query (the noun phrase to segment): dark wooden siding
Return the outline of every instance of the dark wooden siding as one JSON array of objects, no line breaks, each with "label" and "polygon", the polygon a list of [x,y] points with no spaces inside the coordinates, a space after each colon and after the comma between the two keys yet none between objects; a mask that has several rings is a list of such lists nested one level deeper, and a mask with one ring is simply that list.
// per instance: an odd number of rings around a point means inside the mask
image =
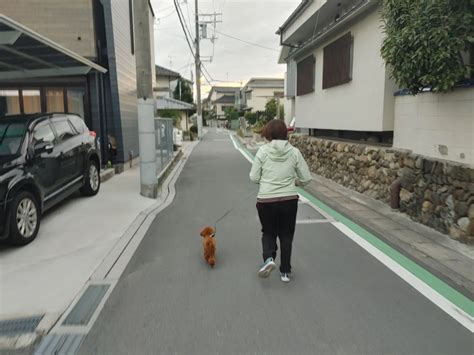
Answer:
[{"label": "dark wooden siding", "polygon": [[312,55],[308,57],[297,63],[297,96],[305,95],[314,91],[315,71],[315,57]]},{"label": "dark wooden siding", "polygon": [[112,122],[110,122],[109,131],[114,131],[117,144],[117,162],[119,163],[127,161],[129,157],[129,152],[133,152],[133,157],[137,157],[139,152],[138,145],[138,124],[137,101],[136,67],[135,58],[131,50],[131,36],[129,24],[129,4],[128,0],[109,0],[103,1],[106,26],[107,46],[109,63],[110,85],[112,105]]},{"label": "dark wooden siding", "polygon": [[351,33],[349,32],[324,48],[323,69],[323,90],[349,82],[352,78],[351,68],[352,64],[352,47],[353,39]]}]

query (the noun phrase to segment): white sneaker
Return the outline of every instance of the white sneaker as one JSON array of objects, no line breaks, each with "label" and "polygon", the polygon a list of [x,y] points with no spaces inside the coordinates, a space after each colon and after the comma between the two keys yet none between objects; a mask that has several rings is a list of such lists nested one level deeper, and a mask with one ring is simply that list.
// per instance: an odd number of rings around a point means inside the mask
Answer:
[{"label": "white sneaker", "polygon": [[274,258],[268,258],[261,266],[258,271],[258,276],[263,278],[267,278],[276,267],[276,265],[273,259]]},{"label": "white sneaker", "polygon": [[290,274],[288,273],[280,273],[280,277],[282,282],[287,283],[291,281],[290,276]]}]

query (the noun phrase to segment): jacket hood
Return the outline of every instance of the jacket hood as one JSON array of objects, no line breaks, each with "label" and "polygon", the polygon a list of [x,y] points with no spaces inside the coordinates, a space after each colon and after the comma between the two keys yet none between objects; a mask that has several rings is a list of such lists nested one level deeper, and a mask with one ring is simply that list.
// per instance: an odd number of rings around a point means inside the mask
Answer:
[{"label": "jacket hood", "polygon": [[267,154],[272,161],[282,162],[287,160],[290,156],[291,155],[292,147],[290,143],[288,141],[284,140],[274,140],[267,144],[266,151]]}]

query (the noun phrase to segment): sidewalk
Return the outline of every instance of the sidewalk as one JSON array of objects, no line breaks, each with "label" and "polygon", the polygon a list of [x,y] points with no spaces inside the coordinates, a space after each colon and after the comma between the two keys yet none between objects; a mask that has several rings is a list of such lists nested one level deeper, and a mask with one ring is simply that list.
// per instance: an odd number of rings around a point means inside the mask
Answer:
[{"label": "sidewalk", "polygon": [[[91,198],[86,198],[76,194],[64,201],[43,216],[40,231],[35,241],[23,248],[14,248],[0,244],[0,326],[0,349],[19,348],[29,345],[36,337],[49,330],[68,307],[104,260],[110,258],[111,251],[116,249],[142,212],[157,204],[161,201],[140,196],[140,170],[137,165],[114,177],[112,168],[102,171],[101,178],[103,183],[99,194]],[[10,323],[16,329],[12,334],[4,323]],[[189,150],[190,143],[184,142],[183,151]],[[15,323],[25,323],[23,331]],[[177,152],[174,159],[180,158]],[[173,167],[171,162],[167,169]]]},{"label": "sidewalk", "polygon": [[[470,299],[474,299],[474,274],[473,270],[474,258],[474,246],[462,244],[430,228],[412,221],[409,217],[401,213],[391,210],[389,206],[383,203],[344,187],[326,178],[313,174],[313,181],[305,189],[319,200],[338,212],[344,215],[420,265]],[[249,150],[255,153],[259,146],[253,143],[251,138],[243,140]]]}]

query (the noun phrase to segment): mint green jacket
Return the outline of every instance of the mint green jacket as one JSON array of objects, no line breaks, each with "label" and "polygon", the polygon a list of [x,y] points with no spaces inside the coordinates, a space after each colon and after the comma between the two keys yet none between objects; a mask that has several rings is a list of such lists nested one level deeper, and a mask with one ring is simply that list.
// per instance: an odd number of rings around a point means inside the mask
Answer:
[{"label": "mint green jacket", "polygon": [[259,191],[257,197],[261,199],[291,196],[297,195],[295,181],[298,180],[299,184],[304,185],[311,181],[311,174],[307,165],[300,151],[285,140],[274,140],[262,146],[258,151],[254,159],[250,173],[250,180],[260,185]]}]

